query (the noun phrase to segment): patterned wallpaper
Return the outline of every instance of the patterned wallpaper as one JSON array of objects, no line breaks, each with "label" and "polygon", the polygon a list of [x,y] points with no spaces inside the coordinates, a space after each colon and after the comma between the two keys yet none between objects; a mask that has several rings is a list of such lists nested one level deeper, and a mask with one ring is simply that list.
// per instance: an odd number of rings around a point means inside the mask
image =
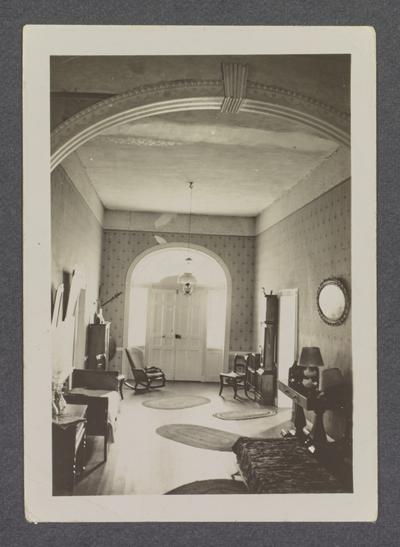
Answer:
[{"label": "patterned wallpaper", "polygon": [[64,283],[66,291],[64,296],[68,297],[68,287],[74,268],[79,265],[83,270],[87,281],[86,292],[85,315],[86,323],[93,321],[100,279],[100,270],[103,229],[66,173],[60,165],[52,174],[51,181],[51,215],[52,263],[52,294],[54,299],[55,291],[60,283]]},{"label": "patterned wallpaper", "polygon": [[[232,279],[232,304],[230,346],[231,350],[246,351],[252,349],[253,333],[255,252],[255,237],[193,234],[191,239],[193,243],[207,248],[221,257],[229,269]],[[104,230],[102,257],[102,300],[106,299],[119,291],[125,291],[126,274],[133,260],[141,253],[147,249],[155,246],[154,233],[148,232]],[[121,296],[104,309],[105,318],[111,322],[111,334],[115,339],[118,347],[123,345],[124,296]],[[165,236],[169,243],[182,242],[182,234],[169,233]],[[111,367],[121,369],[121,356],[118,351]]]},{"label": "patterned wallpaper", "polygon": [[[304,346],[319,346],[326,367],[339,367],[345,377],[347,382],[351,383],[352,358],[351,351],[351,306],[349,316],[343,325],[334,327],[325,324],[319,316],[316,304],[316,293],[320,282],[329,277],[340,277],[351,290],[351,270],[350,181],[346,181],[260,234],[256,238],[256,276],[255,285],[257,310],[255,314],[254,333],[256,344],[262,342],[262,331],[259,324],[265,313],[265,302],[260,287],[275,291],[286,288],[299,288],[299,350]],[[335,437],[340,436],[344,425],[341,419],[328,413],[326,419],[328,431]]]}]

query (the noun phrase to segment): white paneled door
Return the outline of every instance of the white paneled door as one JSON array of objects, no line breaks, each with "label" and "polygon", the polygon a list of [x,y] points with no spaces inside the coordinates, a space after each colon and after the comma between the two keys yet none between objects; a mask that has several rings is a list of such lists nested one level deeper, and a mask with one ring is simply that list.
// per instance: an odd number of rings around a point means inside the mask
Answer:
[{"label": "white paneled door", "polygon": [[146,342],[146,361],[150,364],[162,368],[169,380],[201,381],[204,377],[203,367],[206,338],[206,290],[197,287],[189,297],[174,289],[151,289],[149,301]]},{"label": "white paneled door", "polygon": [[175,380],[187,380],[198,381],[203,379],[203,366],[206,330],[205,320],[206,314],[206,297],[205,290],[198,288],[189,297],[179,292],[176,296],[176,303],[175,328],[176,332],[175,347]]},{"label": "white paneled door", "polygon": [[176,295],[175,290],[171,290],[151,289],[149,293],[147,318],[146,341],[146,362],[152,366],[157,366],[163,369],[166,375],[167,379],[173,379],[175,364],[175,317]]}]

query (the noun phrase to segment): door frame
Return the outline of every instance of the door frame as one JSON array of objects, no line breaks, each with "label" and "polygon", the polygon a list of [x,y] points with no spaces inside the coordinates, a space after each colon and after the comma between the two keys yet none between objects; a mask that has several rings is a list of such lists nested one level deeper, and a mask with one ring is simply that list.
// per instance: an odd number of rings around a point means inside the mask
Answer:
[{"label": "door frame", "polygon": [[[295,331],[294,354],[294,359],[297,358],[299,349],[299,324],[298,320],[299,312],[299,288],[292,288],[290,289],[280,289],[277,293],[279,300],[279,310],[280,308],[280,298],[283,296],[294,296],[295,300],[295,308],[296,306],[295,315]],[[280,324],[278,318],[278,337],[277,344],[279,353],[279,332]],[[279,391],[277,394],[277,398],[282,400],[282,395]],[[278,369],[277,373],[279,379],[279,362],[277,358],[277,363]],[[291,401],[290,404],[288,402],[288,406],[291,406]],[[279,407],[279,401],[278,404]]]},{"label": "door frame", "polygon": [[[123,345],[122,349],[127,348],[130,316],[131,286],[131,281],[134,270],[143,259],[149,255],[162,250],[171,249],[187,249],[187,242],[174,242],[150,247],[134,258],[127,271],[125,282],[124,305]],[[226,305],[225,328],[223,366],[223,371],[228,371],[229,365],[230,334],[231,328],[232,285],[232,277],[226,264],[220,256],[203,246],[191,243],[191,249],[197,251],[204,253],[217,262],[222,269],[224,273],[226,281]],[[126,365],[125,360],[126,358],[124,350],[122,353],[122,368]]]}]

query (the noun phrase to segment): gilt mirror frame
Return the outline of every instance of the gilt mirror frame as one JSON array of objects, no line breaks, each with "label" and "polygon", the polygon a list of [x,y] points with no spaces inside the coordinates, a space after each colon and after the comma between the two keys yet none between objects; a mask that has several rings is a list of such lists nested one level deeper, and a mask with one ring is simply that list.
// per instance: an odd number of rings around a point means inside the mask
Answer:
[{"label": "gilt mirror frame", "polygon": [[[333,326],[338,326],[344,323],[348,315],[350,307],[350,296],[348,291],[344,283],[340,279],[336,278],[327,278],[321,282],[318,288],[316,298],[318,311],[321,318],[326,324]],[[324,311],[321,307],[320,299],[322,291],[328,286],[334,286],[338,288],[341,292],[344,298],[344,302],[342,311],[339,317],[329,317]]]}]

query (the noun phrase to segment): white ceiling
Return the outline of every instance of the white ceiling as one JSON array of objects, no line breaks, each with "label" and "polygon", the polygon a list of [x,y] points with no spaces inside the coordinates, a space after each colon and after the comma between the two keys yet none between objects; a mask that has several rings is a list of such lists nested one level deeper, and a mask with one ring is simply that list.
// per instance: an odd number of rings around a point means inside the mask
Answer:
[{"label": "white ceiling", "polygon": [[[275,117],[241,113],[225,114],[215,111],[192,111],[158,116],[113,128],[82,146],[76,153],[106,209],[176,213],[187,212],[189,203],[187,181],[194,180],[193,211],[198,214],[242,216],[255,216],[306,177],[338,148],[338,144],[319,135],[306,126]],[[248,65],[248,81],[285,89],[325,104],[343,113],[350,112],[350,55],[183,56],[170,55],[166,56],[97,56],[51,57],[51,121],[54,126],[102,98],[101,94],[111,95],[125,93],[137,87],[185,79],[222,81],[221,62],[236,62]]]},{"label": "white ceiling", "polygon": [[306,126],[276,117],[251,114],[224,114],[214,111],[194,111],[157,116],[112,128],[80,147],[77,153],[84,168],[105,207],[111,209],[183,213],[188,211],[189,205],[188,181],[194,181],[193,200],[193,212],[200,214],[244,216],[255,216],[289,190],[318,166],[338,148],[338,144],[321,136]]}]

